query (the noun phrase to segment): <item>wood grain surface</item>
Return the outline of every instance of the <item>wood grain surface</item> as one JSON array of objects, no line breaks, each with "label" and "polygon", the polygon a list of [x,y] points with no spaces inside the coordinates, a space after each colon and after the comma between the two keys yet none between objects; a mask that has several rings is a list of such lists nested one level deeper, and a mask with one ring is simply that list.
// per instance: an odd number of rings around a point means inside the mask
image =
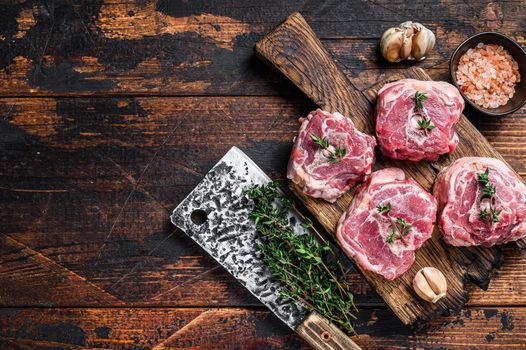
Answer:
[{"label": "wood grain surface", "polygon": [[[458,43],[477,31],[497,30],[526,45],[523,31],[526,9],[520,2],[458,2],[454,1],[386,2],[227,1],[78,1],[4,1],[0,7],[0,286],[0,349],[114,348],[135,349],[308,349],[308,345],[274,318],[190,240],[169,223],[168,214],[232,145],[240,146],[273,178],[283,178],[298,120],[316,106],[280,74],[269,69],[254,56],[254,43],[291,13],[300,10],[345,75],[361,91],[392,74],[414,66],[425,68],[433,79],[447,79],[447,58]],[[404,327],[355,269],[348,273],[360,310],[355,341],[365,348],[432,348],[517,349],[526,345],[526,260],[512,248],[502,248],[506,259],[485,291],[469,285],[470,300],[461,312],[434,320],[426,330]],[[437,34],[437,46],[427,60],[417,63],[386,64],[377,53],[377,42],[384,29],[409,19],[422,21]],[[489,120],[468,109],[466,115],[489,141],[522,176],[526,176],[526,116],[524,108],[515,115]]]}]

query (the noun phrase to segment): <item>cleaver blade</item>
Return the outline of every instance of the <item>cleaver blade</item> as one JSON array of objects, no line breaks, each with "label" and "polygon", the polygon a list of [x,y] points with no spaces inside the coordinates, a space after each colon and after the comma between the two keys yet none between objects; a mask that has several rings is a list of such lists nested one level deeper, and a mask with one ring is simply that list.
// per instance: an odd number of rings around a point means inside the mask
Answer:
[{"label": "cleaver blade", "polygon": [[[246,154],[236,147],[232,147],[220,161],[209,171],[198,185],[174,210],[171,219],[172,223],[184,232],[198,244],[280,319],[316,349],[360,349],[356,344],[335,326],[316,312],[309,312],[302,304],[280,296],[279,291],[284,286],[272,278],[271,271],[264,265],[261,252],[258,247],[260,240],[255,226],[249,218],[252,203],[245,194],[245,190],[255,185],[267,184],[271,180]],[[289,222],[297,234],[306,234],[298,214],[289,210]]]}]

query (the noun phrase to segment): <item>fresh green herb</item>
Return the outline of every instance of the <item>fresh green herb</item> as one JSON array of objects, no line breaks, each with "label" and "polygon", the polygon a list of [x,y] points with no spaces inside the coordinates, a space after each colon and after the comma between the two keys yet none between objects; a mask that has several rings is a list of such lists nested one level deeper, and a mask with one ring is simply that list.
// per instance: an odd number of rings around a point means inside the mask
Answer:
[{"label": "fresh green herb", "polygon": [[423,103],[427,98],[427,96],[422,92],[416,91],[415,96],[416,108],[421,111],[422,111],[422,118],[417,122],[420,129],[423,129],[425,134],[428,135],[436,126],[433,125],[430,118],[423,114],[425,113]]},{"label": "fresh green herb", "polygon": [[396,220],[390,216],[390,212],[392,208],[391,203],[387,202],[386,204],[380,204],[376,207],[378,212],[381,214],[383,213],[390,221],[391,232],[386,238],[386,242],[390,244],[394,243],[395,239],[401,239],[404,244],[405,242],[403,237],[407,235],[412,230],[412,225],[406,222],[403,218],[397,217]]},{"label": "fresh green herb", "polygon": [[492,184],[489,179],[489,168],[486,168],[485,172],[483,173],[477,173],[477,177],[479,184],[483,186],[484,196],[491,197],[496,193],[496,189],[495,185]]},{"label": "fresh green herb", "polygon": [[347,151],[345,148],[341,148],[340,146],[337,146],[335,151],[330,151],[328,149],[330,145],[326,137],[321,138],[314,134],[311,134],[310,136],[314,143],[318,145],[321,149],[326,150],[328,151],[328,161],[332,163],[336,163],[340,160],[346,155]]},{"label": "fresh green herb", "polygon": [[478,180],[482,185],[486,186],[489,182],[489,166],[485,171],[484,173],[479,173],[477,174]]},{"label": "fresh green herb", "polygon": [[494,184],[488,183],[484,188],[484,195],[487,196],[491,197],[492,196],[496,193],[496,188]]},{"label": "fresh green herb", "polygon": [[319,147],[323,149],[326,149],[330,146],[326,137],[320,138],[316,135],[315,134],[311,134],[310,136],[314,143],[318,145]]},{"label": "fresh green herb", "polygon": [[481,210],[480,216],[482,220],[491,222],[492,223],[497,223],[500,221],[499,216],[502,211],[502,210],[497,211],[496,209],[492,208],[491,207],[489,211],[485,208]]},{"label": "fresh green herb", "polygon": [[412,227],[412,225],[408,223],[402,218],[398,217],[396,221],[397,225],[401,228],[401,235],[403,236],[407,235],[410,231]]},{"label": "fresh green herb", "polygon": [[254,208],[249,215],[261,236],[260,248],[263,254],[263,260],[265,264],[272,272],[273,277],[284,284],[284,288],[280,290],[280,295],[302,303],[310,311],[316,311],[338,325],[348,333],[353,333],[351,318],[355,318],[352,312],[357,310],[350,289],[350,285],[345,278],[345,272],[336,258],[331,246],[316,230],[310,220],[306,219],[303,227],[318,235],[318,239],[311,233],[303,235],[297,235],[290,225],[284,208],[280,205],[286,197],[280,192],[279,183],[275,181],[265,185],[257,185],[247,190],[248,197],[254,201]]},{"label": "fresh green herb", "polygon": [[378,212],[382,213],[383,212],[389,213],[391,209],[391,205],[390,202],[386,202],[388,203],[383,205],[378,205],[377,208]]},{"label": "fresh green herb", "polygon": [[491,217],[491,221],[492,223],[496,223],[500,221],[499,216],[502,211],[503,210],[497,210],[492,208],[490,211]]},{"label": "fresh green herb", "polygon": [[423,100],[424,102],[427,98],[428,97],[424,93],[417,91],[415,94],[415,100],[417,108],[421,110],[423,109]]},{"label": "fresh green herb", "polygon": [[336,163],[339,159],[335,154],[331,153],[330,152],[328,159],[329,162],[332,163]]},{"label": "fresh green herb", "polygon": [[481,209],[480,216],[483,221],[487,221],[491,223],[497,223],[500,221],[499,216],[502,210],[497,210],[494,207],[494,200],[496,192],[496,186],[490,182],[489,177],[489,167],[487,167],[484,173],[477,173],[477,179],[479,183],[483,188],[483,198],[489,198],[489,211],[485,208]]},{"label": "fresh green herb", "polygon": [[307,230],[310,229],[314,229],[314,227],[312,221],[307,217],[303,217],[304,223],[301,223],[300,226]]},{"label": "fresh green herb", "polygon": [[388,236],[387,235],[386,242],[390,244],[394,243],[395,238],[397,238],[398,234],[398,233],[395,226],[393,225],[391,225],[391,229],[392,231]]},{"label": "fresh green herb", "polygon": [[345,148],[340,148],[338,145],[335,152],[329,152],[329,162],[334,163],[338,161],[346,155],[346,151],[347,152]]},{"label": "fresh green herb", "polygon": [[419,127],[422,129],[423,129],[426,134],[426,135],[434,129],[436,127],[432,124],[431,119],[430,119],[423,117],[418,122]]},{"label": "fresh green herb", "polygon": [[346,155],[347,151],[345,148],[340,148],[340,146],[338,146],[336,150],[336,155],[341,158],[342,158]]},{"label": "fresh green herb", "polygon": [[485,208],[481,210],[480,215],[481,219],[485,221],[487,221],[489,217],[489,213],[487,209]]}]

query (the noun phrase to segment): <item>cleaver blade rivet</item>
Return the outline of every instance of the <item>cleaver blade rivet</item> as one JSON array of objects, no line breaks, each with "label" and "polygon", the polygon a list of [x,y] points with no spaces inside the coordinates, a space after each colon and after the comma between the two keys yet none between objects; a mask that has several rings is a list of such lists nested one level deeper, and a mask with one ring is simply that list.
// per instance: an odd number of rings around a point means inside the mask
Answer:
[{"label": "cleaver blade rivet", "polygon": [[321,334],[321,339],[325,342],[326,342],[330,341],[331,337],[330,333],[326,331],[323,331]]}]

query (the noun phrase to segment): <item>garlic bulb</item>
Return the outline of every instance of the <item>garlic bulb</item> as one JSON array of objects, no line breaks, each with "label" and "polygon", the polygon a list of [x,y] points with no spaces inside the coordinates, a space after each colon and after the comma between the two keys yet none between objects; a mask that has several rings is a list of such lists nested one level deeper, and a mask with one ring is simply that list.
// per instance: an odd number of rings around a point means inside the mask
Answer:
[{"label": "garlic bulb", "polygon": [[428,52],[434,47],[436,38],[434,34],[420,23],[408,21],[403,23],[398,27],[390,28],[383,33],[380,44],[381,54],[390,62],[398,62],[402,60],[423,60]]},{"label": "garlic bulb", "polygon": [[425,267],[418,271],[413,280],[413,288],[418,295],[423,299],[429,302],[435,303],[442,298],[446,296],[447,290],[447,282],[443,273],[439,270],[433,267]]}]

